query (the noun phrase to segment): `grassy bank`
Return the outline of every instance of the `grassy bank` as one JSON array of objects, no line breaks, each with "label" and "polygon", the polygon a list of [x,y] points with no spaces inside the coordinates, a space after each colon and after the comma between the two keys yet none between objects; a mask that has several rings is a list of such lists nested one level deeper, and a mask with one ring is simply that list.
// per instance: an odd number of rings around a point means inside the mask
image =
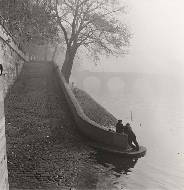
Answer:
[{"label": "grassy bank", "polygon": [[108,128],[108,127],[116,125],[117,119],[103,107],[98,103],[88,94],[84,91],[80,89],[76,88],[73,89],[74,94],[77,99],[83,110],[86,115],[87,116],[92,120],[101,125]]}]

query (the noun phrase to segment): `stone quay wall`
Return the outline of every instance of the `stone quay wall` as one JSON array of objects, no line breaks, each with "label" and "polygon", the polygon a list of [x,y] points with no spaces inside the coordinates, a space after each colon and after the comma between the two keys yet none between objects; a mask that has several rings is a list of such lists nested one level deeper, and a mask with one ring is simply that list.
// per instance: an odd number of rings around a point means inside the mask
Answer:
[{"label": "stone quay wall", "polygon": [[91,140],[95,141],[103,145],[103,144],[115,147],[122,151],[127,149],[128,145],[128,142],[127,135],[117,133],[112,131],[108,131],[108,129],[105,129],[95,122],[89,119],[84,113],[71,89],[65,80],[59,69],[59,67],[53,64],[55,67],[55,73],[61,88],[64,93],[66,99],[70,109],[72,113],[77,127],[80,132],[85,136]]},{"label": "stone quay wall", "polygon": [[3,26],[0,25],[0,62],[3,66],[3,73],[0,77],[0,190],[7,190],[9,189],[8,180],[7,159],[6,150],[6,146],[5,125],[4,104],[4,100],[8,91],[8,90],[14,82],[21,71],[23,64],[27,61],[27,57],[24,53],[20,51],[12,37],[6,30]]}]

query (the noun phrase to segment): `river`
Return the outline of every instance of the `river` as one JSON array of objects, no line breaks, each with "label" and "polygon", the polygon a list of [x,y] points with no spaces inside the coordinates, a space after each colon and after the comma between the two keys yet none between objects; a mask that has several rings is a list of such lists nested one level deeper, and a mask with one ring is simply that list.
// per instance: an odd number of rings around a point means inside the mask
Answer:
[{"label": "river", "polygon": [[[95,152],[96,161],[106,167],[109,172],[107,175],[100,176],[95,189],[140,190],[184,190],[184,88],[183,81],[181,78],[158,75],[150,75],[144,74],[139,78],[134,79],[134,75],[130,74],[130,80],[134,80],[131,86],[127,87],[123,80],[117,77],[111,78],[107,82],[107,88],[106,92],[100,92],[100,81],[95,78],[88,78],[83,81],[83,88],[95,99],[115,116],[120,119],[122,119],[124,124],[127,122],[131,122],[132,127],[136,134],[139,143],[147,147],[147,154],[142,158],[138,159],[126,159],[99,152]],[[132,122],[131,119],[131,111],[132,113]]]}]

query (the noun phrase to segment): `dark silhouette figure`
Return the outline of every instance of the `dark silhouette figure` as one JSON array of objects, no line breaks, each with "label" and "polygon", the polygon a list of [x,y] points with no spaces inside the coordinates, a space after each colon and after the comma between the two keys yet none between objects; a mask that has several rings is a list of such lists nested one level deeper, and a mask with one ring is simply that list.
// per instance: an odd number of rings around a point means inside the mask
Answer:
[{"label": "dark silhouette figure", "polygon": [[116,132],[118,133],[122,133],[123,131],[123,127],[122,120],[118,120],[118,121],[115,127],[116,127]]},{"label": "dark silhouette figure", "polygon": [[0,77],[2,75],[3,71],[3,66],[4,65],[0,64]]},{"label": "dark silhouette figure", "polygon": [[127,123],[125,127],[124,125],[124,129],[123,132],[128,135],[128,143],[133,149],[138,151],[139,149],[139,145],[136,139],[136,135],[135,134],[132,130],[132,128],[131,128],[129,123]]}]

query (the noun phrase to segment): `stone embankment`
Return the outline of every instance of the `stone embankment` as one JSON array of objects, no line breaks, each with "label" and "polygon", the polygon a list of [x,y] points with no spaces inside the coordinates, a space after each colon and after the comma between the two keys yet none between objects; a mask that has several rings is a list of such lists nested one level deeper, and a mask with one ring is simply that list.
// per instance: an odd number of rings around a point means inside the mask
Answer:
[{"label": "stone embankment", "polygon": [[10,87],[14,82],[19,74],[22,68],[22,66],[27,59],[27,56],[20,50],[10,34],[2,25],[2,23],[0,23],[0,62],[1,66],[0,77],[0,189],[3,190],[7,190],[9,189],[8,180],[7,163],[6,148],[5,125],[4,106],[4,99],[6,96],[7,92]]},{"label": "stone embankment", "polygon": [[68,189],[72,188],[79,189],[95,189],[100,172],[103,171],[102,166],[98,166],[90,155],[93,150],[88,147],[84,139],[79,135],[65,99],[53,73],[52,66],[48,63],[27,63],[24,67],[16,82],[10,90],[6,98],[5,103],[6,131],[9,180],[10,189]]}]

